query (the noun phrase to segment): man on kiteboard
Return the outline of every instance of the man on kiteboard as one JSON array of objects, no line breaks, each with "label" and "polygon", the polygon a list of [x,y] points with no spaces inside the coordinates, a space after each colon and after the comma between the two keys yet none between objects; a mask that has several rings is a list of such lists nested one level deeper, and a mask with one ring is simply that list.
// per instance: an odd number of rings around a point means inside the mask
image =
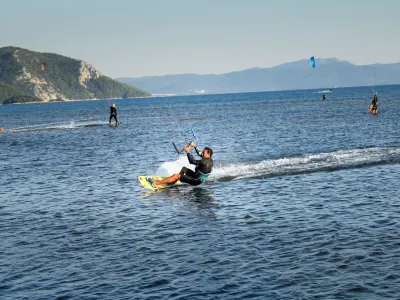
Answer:
[{"label": "man on kiteboard", "polygon": [[114,118],[116,123],[115,124],[115,125],[119,125],[119,123],[117,119],[117,112],[115,104],[112,104],[110,107],[110,112],[109,125],[111,125],[111,121],[113,117]]},{"label": "man on kiteboard", "polygon": [[[185,167],[182,168],[179,174],[175,174],[169,177],[162,180],[157,181],[151,178],[146,178],[153,188],[157,188],[158,185],[170,184],[174,184],[178,181],[192,185],[199,185],[205,181],[211,173],[213,166],[213,159],[212,161],[213,150],[206,146],[201,154],[194,142],[192,142],[184,148],[188,158],[190,164],[196,165],[195,172]],[[193,146],[196,152],[202,159],[200,160],[195,160],[193,156],[190,153],[190,147]]]},{"label": "man on kiteboard", "polygon": [[372,109],[371,110],[372,114],[377,114],[378,110],[378,98],[375,92],[374,95],[371,105],[372,105]]}]

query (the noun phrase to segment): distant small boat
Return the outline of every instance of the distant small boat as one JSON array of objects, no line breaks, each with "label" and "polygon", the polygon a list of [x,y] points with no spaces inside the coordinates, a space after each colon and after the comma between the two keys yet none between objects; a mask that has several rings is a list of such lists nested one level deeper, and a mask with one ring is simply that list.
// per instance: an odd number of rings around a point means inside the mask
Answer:
[{"label": "distant small boat", "polygon": [[319,91],[316,93],[331,93],[332,91],[332,89],[328,89],[330,90],[325,90]]},{"label": "distant small boat", "polygon": [[198,94],[204,94],[207,92],[204,90],[196,90],[194,91]]}]

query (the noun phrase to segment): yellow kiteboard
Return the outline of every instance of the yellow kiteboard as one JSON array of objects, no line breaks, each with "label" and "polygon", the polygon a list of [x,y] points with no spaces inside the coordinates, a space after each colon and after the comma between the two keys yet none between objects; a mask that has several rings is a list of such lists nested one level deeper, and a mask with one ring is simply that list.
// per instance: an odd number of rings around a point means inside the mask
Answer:
[{"label": "yellow kiteboard", "polygon": [[166,178],[167,177],[153,176],[139,176],[137,177],[142,187],[147,188],[153,190],[162,189],[171,187],[179,185],[183,185],[182,184],[179,180],[177,183],[169,185],[160,185],[155,188],[145,179],[147,178],[151,178],[154,180],[161,180]]}]

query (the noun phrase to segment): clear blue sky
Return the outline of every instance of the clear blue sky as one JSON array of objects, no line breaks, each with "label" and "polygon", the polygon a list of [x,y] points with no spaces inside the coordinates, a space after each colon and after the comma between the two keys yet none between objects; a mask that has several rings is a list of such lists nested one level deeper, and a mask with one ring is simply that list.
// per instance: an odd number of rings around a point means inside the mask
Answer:
[{"label": "clear blue sky", "polygon": [[52,52],[87,61],[106,75],[113,77],[137,77],[151,75],[190,73],[206,74],[213,73],[222,73],[256,67],[269,67],[286,62],[315,57],[336,57],[357,64],[400,62],[400,0],[219,0],[71,0],[0,0],[0,46],[16,46],[42,52]]}]

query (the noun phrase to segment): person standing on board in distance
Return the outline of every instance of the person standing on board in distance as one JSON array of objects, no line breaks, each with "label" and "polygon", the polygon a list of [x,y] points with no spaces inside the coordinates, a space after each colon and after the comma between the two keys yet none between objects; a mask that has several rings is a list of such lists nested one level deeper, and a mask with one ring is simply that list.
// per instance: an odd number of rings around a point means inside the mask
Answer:
[{"label": "person standing on board in distance", "polygon": [[119,125],[119,123],[117,117],[117,112],[115,104],[112,104],[110,107],[110,114],[109,123],[111,126],[111,122],[112,118],[114,118],[116,123],[115,124],[115,125]]},{"label": "person standing on board in distance", "polygon": [[372,105],[372,111],[371,109],[372,114],[377,114],[378,110],[378,98],[375,92],[373,98],[371,105]]},{"label": "person standing on board in distance", "polygon": [[326,100],[326,94],[324,92],[323,96],[323,100]]},{"label": "person standing on board in distance", "polygon": [[[160,181],[156,181],[151,178],[145,178],[155,189],[159,185],[170,184],[174,184],[178,181],[192,185],[196,186],[201,184],[207,179],[211,172],[213,167],[213,161],[212,159],[213,151],[210,147],[205,147],[202,153],[198,150],[197,145],[193,142],[183,148],[187,154],[188,159],[190,164],[196,165],[195,172],[185,167],[182,168],[179,174],[175,174],[171,176]],[[193,156],[190,153],[190,147],[193,146],[196,152],[202,159],[200,160],[195,160]]]}]

